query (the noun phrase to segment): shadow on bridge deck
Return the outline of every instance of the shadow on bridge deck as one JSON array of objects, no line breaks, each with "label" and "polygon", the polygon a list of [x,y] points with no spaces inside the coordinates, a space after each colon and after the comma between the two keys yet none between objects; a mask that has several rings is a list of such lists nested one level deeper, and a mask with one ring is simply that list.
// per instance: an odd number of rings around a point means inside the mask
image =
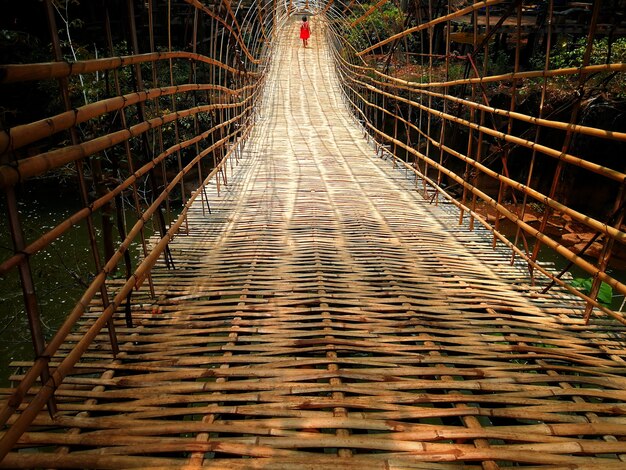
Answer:
[{"label": "shadow on bridge deck", "polygon": [[[313,21],[311,48],[301,48],[294,23],[282,34],[255,129],[240,160],[218,192],[214,183],[207,188],[212,214],[205,213],[198,202],[189,213],[189,233],[180,233],[170,247],[177,269],[156,268],[152,276],[159,302],[146,301],[135,313],[136,329],[117,325],[121,352],[113,361],[103,333],[56,392],[60,414],[53,420],[42,411],[17,446],[42,452],[11,452],[1,467],[176,468],[364,468],[496,468],[496,461],[535,465],[624,468],[617,454],[624,453],[626,382],[622,339],[611,336],[612,321],[606,319],[584,326],[577,301],[560,294],[541,296],[531,287],[522,265],[510,265],[508,255],[493,248],[486,232],[465,230],[454,207],[427,202],[414,190],[415,180],[377,155],[344,108],[324,39],[324,26]],[[78,336],[74,335],[58,354],[66,353]]]}]

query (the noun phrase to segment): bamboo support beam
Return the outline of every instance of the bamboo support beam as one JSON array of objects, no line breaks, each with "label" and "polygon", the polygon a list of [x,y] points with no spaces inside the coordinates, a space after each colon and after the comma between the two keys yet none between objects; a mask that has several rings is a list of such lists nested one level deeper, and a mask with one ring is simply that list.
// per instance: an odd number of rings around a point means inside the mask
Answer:
[{"label": "bamboo support beam", "polygon": [[[226,65],[212,58],[197,54],[181,51],[163,52],[97,59],[73,62],[53,62],[29,64],[22,64],[0,65],[0,83],[4,84],[28,81],[58,78],[105,71],[132,65],[136,65],[150,62],[177,59],[191,60],[222,68],[230,73],[237,74],[241,72],[235,68]],[[249,72],[253,77],[256,73]]]}]

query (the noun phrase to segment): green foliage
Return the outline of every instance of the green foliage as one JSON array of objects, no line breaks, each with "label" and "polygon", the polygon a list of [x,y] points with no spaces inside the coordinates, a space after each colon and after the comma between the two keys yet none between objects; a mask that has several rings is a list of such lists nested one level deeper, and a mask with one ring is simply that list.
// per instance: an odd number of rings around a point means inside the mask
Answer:
[{"label": "green foliage", "polygon": [[513,69],[509,55],[504,51],[501,50],[496,52],[494,56],[490,59],[489,66],[489,75],[498,75],[508,73],[510,73]]},{"label": "green foliage", "polygon": [[[363,21],[355,27],[347,31],[346,37],[350,44],[357,50],[362,50],[403,30],[404,28],[404,15],[395,5],[388,3],[379,8],[372,13]],[[346,20],[349,24],[361,17],[362,12],[358,11]],[[366,11],[373,5],[369,4],[363,4],[364,11]]]},{"label": "green foliage", "polygon": [[[599,303],[606,306],[610,306],[612,300],[613,292],[611,286],[603,282],[602,281],[600,288],[598,292],[597,299]],[[577,289],[586,294],[590,294],[593,281],[593,278],[576,278],[571,281],[571,286]]]},{"label": "green foliage", "polygon": [[[582,65],[583,58],[586,47],[586,38],[581,38],[576,41],[570,41],[567,37],[558,42],[553,48],[550,55],[550,68],[557,68],[578,67]],[[594,40],[592,51],[590,58],[590,65],[597,65],[606,63],[609,49],[608,38],[603,38]],[[619,38],[614,40],[611,46],[611,62],[626,62],[626,38]],[[543,68],[545,60],[545,54],[534,59],[533,64],[535,68]]]},{"label": "green foliage", "polygon": [[[582,65],[587,42],[585,37],[574,41],[566,36],[561,38],[551,51],[549,65],[551,69],[578,67]],[[611,54],[609,58],[609,43],[607,37],[594,40],[592,51],[590,56],[589,65],[597,65],[606,64],[608,58],[611,63],[626,62],[626,37],[617,38],[611,44]],[[599,73],[591,77],[589,84],[593,86],[600,86],[620,97],[626,97],[626,76],[622,73],[615,74]],[[541,54],[531,60],[531,66],[536,69],[543,69],[545,62],[545,54]],[[568,77],[562,77],[556,80],[564,86],[566,81],[576,80],[576,75]]]}]

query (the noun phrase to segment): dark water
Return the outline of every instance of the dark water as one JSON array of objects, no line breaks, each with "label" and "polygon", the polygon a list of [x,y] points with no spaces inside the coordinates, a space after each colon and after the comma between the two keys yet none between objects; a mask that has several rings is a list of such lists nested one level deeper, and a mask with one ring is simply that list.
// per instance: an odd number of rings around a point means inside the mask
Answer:
[{"label": "dark water", "polygon": [[[95,270],[86,224],[84,222],[70,230],[47,248],[30,259],[43,330],[47,341],[51,337],[80,297],[93,277]],[[23,306],[23,298],[17,270],[13,271],[0,279],[0,386],[7,386],[13,369],[8,366],[12,360],[33,360],[33,350],[27,318]],[[80,204],[75,194],[50,190],[42,191],[33,187],[21,188],[18,199],[24,234],[28,244],[81,208]],[[6,201],[0,199],[0,259],[5,260],[13,254],[6,213]],[[125,210],[127,227],[132,226],[137,220],[127,200]],[[101,238],[101,219],[97,214],[94,218],[96,237]],[[139,251],[140,245],[137,241],[131,250],[134,267]],[[115,244],[119,243],[119,238],[115,238]]]}]

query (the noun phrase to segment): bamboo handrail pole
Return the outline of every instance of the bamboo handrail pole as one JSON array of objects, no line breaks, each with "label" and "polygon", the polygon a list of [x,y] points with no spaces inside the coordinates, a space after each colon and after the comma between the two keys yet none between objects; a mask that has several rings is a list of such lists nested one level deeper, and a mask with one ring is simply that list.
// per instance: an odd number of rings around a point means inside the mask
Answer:
[{"label": "bamboo handrail pole", "polygon": [[4,165],[0,166],[0,187],[12,186],[23,180],[71,162],[80,160],[88,156],[140,135],[154,127],[163,125],[174,120],[201,112],[207,112],[215,109],[228,108],[234,108],[245,104],[243,102],[232,104],[203,105],[154,118],[132,126],[128,129],[114,132],[79,144],[48,152],[18,161],[16,166]]},{"label": "bamboo handrail pole", "polygon": [[[618,63],[570,67],[555,69],[532,71],[494,75],[478,78],[472,78],[462,79],[440,82],[432,82],[424,83],[409,81],[385,75],[384,73],[374,68],[352,64],[345,62],[352,68],[364,69],[382,77],[390,81],[416,89],[431,88],[441,88],[460,85],[469,85],[473,83],[484,83],[519,80],[533,78],[549,78],[559,76],[576,75],[581,73],[588,74],[592,74],[606,72],[626,72],[626,63]],[[343,62],[346,59],[339,57]]]},{"label": "bamboo handrail pole", "polygon": [[[128,233],[126,238],[120,245],[115,254],[95,277],[90,285],[54,336],[48,343],[44,352],[45,357],[54,355],[69,333],[76,322],[86,310],[94,295],[105,281],[107,274],[120,260],[124,251],[128,249],[132,240],[134,240],[149,218],[157,209],[165,196],[163,192],[156,199],[150,207],[146,210]],[[14,392],[0,412],[0,425],[4,425],[11,415],[13,410],[22,400],[25,394],[41,371],[42,362],[37,360],[26,374]],[[216,147],[225,143],[234,134],[229,134],[226,138],[215,143],[196,158],[199,159],[210,152]],[[216,170],[205,179],[205,184],[218,171]],[[178,183],[178,178],[169,184]],[[196,164],[196,159],[191,162]],[[158,252],[157,257],[162,253]]]},{"label": "bamboo handrail pole", "polygon": [[[455,173],[439,164],[417,150],[409,147],[400,141],[396,144],[421,159],[425,159],[430,164],[437,169],[441,169],[441,171],[461,185],[467,186],[469,191],[476,194],[489,205],[530,234],[570,261],[574,261],[574,263],[592,275],[596,275],[602,280],[620,292],[626,294],[626,286],[598,269],[590,263],[575,254],[565,247],[538,230],[521,220],[517,215],[498,203],[485,193],[466,182],[459,176]],[[372,124],[366,121],[366,126],[370,128],[373,132],[379,135],[388,141],[393,141],[392,137],[375,128]],[[606,224],[602,224],[603,231],[606,233],[612,228],[607,227]],[[626,320],[619,315],[620,321],[626,322]],[[620,231],[622,240],[626,234]],[[618,315],[614,311],[611,315]]]},{"label": "bamboo handrail pole", "polygon": [[[611,238],[620,242],[626,245],[626,233],[605,223],[577,211],[566,206],[538,191],[533,189],[529,186],[497,172],[469,157],[462,154],[430,137],[413,124],[400,117],[398,118],[430,140],[432,144],[444,150],[448,153],[471,165],[491,177],[502,182],[561,212],[570,216],[578,222],[591,228],[595,231],[607,235]],[[390,112],[382,108],[378,108],[383,112]]]},{"label": "bamboo handrail pole", "polygon": [[[260,64],[262,61],[254,57],[250,52],[245,44],[242,39],[224,19],[212,12],[208,7],[204,5],[198,0],[183,0],[187,3],[199,9],[224,26],[231,34],[235,39],[241,48],[244,53],[253,64]],[[230,10],[231,15],[233,10]]]},{"label": "bamboo handrail pole", "polygon": [[[397,86],[398,89],[409,91],[416,91],[431,96],[447,100],[494,114],[505,117],[510,117],[527,123],[559,130],[568,131],[588,135],[595,137],[599,137],[626,142],[626,132],[613,131],[559,121],[554,121],[540,117],[536,117],[504,109],[496,108],[455,96],[444,93],[439,93],[421,89],[417,90],[413,87],[409,87]],[[374,80],[368,77],[371,82],[380,86],[393,87],[391,83]],[[383,77],[391,79],[390,75]],[[364,73],[362,76],[367,77]]]},{"label": "bamboo handrail pole", "polygon": [[[475,83],[486,83],[517,80],[533,78],[548,78],[560,76],[576,75],[581,73],[588,74],[592,74],[606,72],[622,72],[626,71],[626,63],[614,63],[610,64],[590,65],[575,67],[570,67],[558,69],[552,69],[544,71],[529,71],[496,75],[492,75],[480,78],[472,78],[455,80],[447,82],[435,82],[424,84],[413,82],[405,82],[417,88],[437,88],[446,86],[463,85]],[[395,81],[403,81],[400,78]]]},{"label": "bamboo handrail pole", "polygon": [[[613,131],[559,121],[555,121],[539,117],[535,117],[521,113],[489,106],[452,95],[444,93],[438,93],[412,87],[405,87],[401,86],[412,82],[406,82],[395,86],[388,82],[381,82],[373,79],[364,74],[362,77],[367,77],[371,82],[380,86],[390,87],[408,91],[413,91],[435,97],[444,99],[505,117],[510,117],[530,124],[583,134],[598,137],[626,142],[626,132]],[[386,79],[393,81],[393,77],[380,74]],[[447,84],[445,87],[451,86],[451,82],[441,82]],[[344,60],[340,56],[338,60]],[[365,69],[373,71],[375,69]]]},{"label": "bamboo handrail pole", "polygon": [[0,264],[0,275],[4,274],[17,265],[25,256],[31,256],[47,246],[73,226],[85,218],[89,213],[97,210],[120,194],[126,189],[133,185],[152,168],[176,151],[178,147],[182,149],[192,145],[204,139],[218,129],[234,122],[241,117],[241,113],[230,121],[218,125],[176,146],[172,146],[149,162],[133,172],[131,175],[105,195],[93,201],[89,207],[82,209],[66,219],[41,237],[27,246],[17,254],[9,258]]},{"label": "bamboo handrail pole", "polygon": [[[439,117],[476,130],[482,130],[485,134],[532,149],[534,149],[546,155],[582,168],[606,177],[615,181],[621,182],[626,180],[626,174],[588,161],[570,154],[564,154],[559,151],[543,145],[498,131],[472,123],[464,119],[426,107],[414,101],[410,101],[412,105],[419,107]],[[363,82],[357,80],[351,79],[360,85],[366,88],[371,88],[382,94],[386,93],[379,89]],[[395,95],[390,95],[401,101],[408,103],[405,98]]]},{"label": "bamboo handrail pole", "polygon": [[374,4],[365,12],[359,17],[350,24],[350,28],[354,28],[362,22],[366,20],[370,15],[379,9],[382,5],[386,4],[390,0],[378,0],[378,2]]},{"label": "bamboo handrail pole", "polygon": [[[475,193],[488,204],[510,220],[518,225],[528,233],[570,261],[574,260],[575,264],[583,269],[592,275],[598,275],[599,278],[621,293],[626,294],[626,285],[620,282],[599,270],[592,264],[588,262],[546,235],[528,224],[519,219],[517,215],[498,203],[485,193],[474,187],[465,181],[455,173],[442,166],[441,170],[448,176],[461,185],[466,185],[471,192]],[[417,154],[420,158],[427,159],[430,164],[438,168],[439,164],[416,150],[406,147],[402,142],[398,142],[398,145],[413,153]],[[391,141],[392,137],[386,135],[368,124],[373,131]]]},{"label": "bamboo handrail pole", "polygon": [[[242,72],[219,61],[203,55],[180,51],[166,52],[146,53],[134,55],[70,62],[50,62],[27,64],[16,64],[0,65],[0,84],[51,79],[105,71],[132,65],[136,65],[150,62],[174,59],[186,59],[209,64],[226,70],[234,74],[238,74]],[[257,76],[257,72],[246,72],[246,74]]]},{"label": "bamboo handrail pole", "polygon": [[111,112],[121,110],[138,103],[174,94],[180,94],[192,91],[202,91],[211,90],[236,95],[254,86],[250,85],[235,90],[216,85],[200,84],[187,84],[182,85],[163,87],[136,92],[87,104],[78,108],[27,124],[15,126],[8,131],[0,131],[0,155],[11,150],[16,150],[28,144],[70,128],[84,122]]},{"label": "bamboo handrail pole", "polygon": [[456,12],[433,19],[426,23],[407,29],[404,31],[379,42],[357,53],[357,55],[362,56],[395,40],[405,36],[434,26],[440,23],[445,22],[460,17],[489,6],[498,4],[503,2],[503,0],[482,0],[484,1],[477,2],[465,8],[456,11]]},{"label": "bamboo handrail pole", "polygon": [[[534,117],[510,110],[506,110],[485,105],[450,95],[431,92],[423,90],[419,93],[430,95],[450,101],[454,102],[483,111],[535,125],[559,130],[568,131],[591,136],[626,142],[626,132],[613,131],[596,128],[577,124],[573,124],[560,121],[555,121],[539,117]],[[374,81],[374,83],[383,84],[383,82],[378,82]]]}]

